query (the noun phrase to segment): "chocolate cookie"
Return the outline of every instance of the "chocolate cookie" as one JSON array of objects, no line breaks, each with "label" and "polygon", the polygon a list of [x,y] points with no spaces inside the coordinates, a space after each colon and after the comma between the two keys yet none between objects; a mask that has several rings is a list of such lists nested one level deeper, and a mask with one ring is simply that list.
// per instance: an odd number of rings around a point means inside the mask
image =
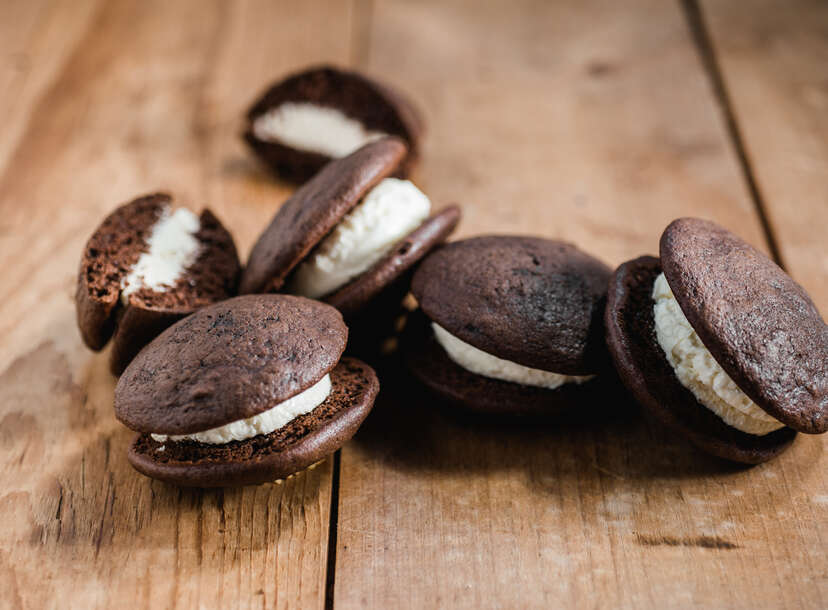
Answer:
[{"label": "chocolate cookie", "polygon": [[289,76],[271,86],[249,110],[244,138],[253,151],[281,177],[300,183],[306,181],[333,159],[346,156],[367,143],[388,136],[397,136],[406,142],[408,149],[405,159],[395,168],[397,177],[406,177],[418,157],[420,137],[424,129],[420,114],[404,96],[391,88],[356,72],[321,65]]},{"label": "chocolate cookie", "polygon": [[[681,219],[673,222],[662,236],[661,258],[641,257],[621,265],[611,281],[606,312],[607,344],[622,381],[652,416],[705,451],[729,460],[752,464],[767,461],[788,448],[798,431],[823,432],[828,398],[828,337],[824,323],[804,291],[769,259],[732,234],[708,221]],[[810,399],[792,403],[789,397],[810,394]],[[780,383],[786,391],[773,393]],[[772,395],[777,397],[773,405],[767,402]]]},{"label": "chocolate cookie", "polygon": [[707,348],[737,385],[763,410],[785,424],[801,432],[816,434],[828,432],[828,328],[810,298],[798,284],[766,256],[736,236],[711,222],[692,218],[682,218],[671,223],[661,237],[660,256],[665,275],[683,312]]},{"label": "chocolate cookie", "polygon": [[184,208],[173,210],[171,196],[161,193],[141,197],[118,208],[105,219],[88,241],[82,256],[76,292],[77,321],[84,342],[93,350],[101,350],[111,338],[113,343],[110,362],[113,373],[119,374],[144,345],[172,323],[203,306],[234,295],[240,272],[240,265],[232,237],[213,214],[206,209],[198,216]]},{"label": "chocolate cookie", "polygon": [[432,248],[446,239],[460,220],[460,211],[455,205],[429,216],[431,202],[412,183],[389,177],[405,156],[405,144],[397,138],[386,138],[366,145],[347,157],[332,162],[298,190],[280,209],[254,246],[241,280],[241,293],[271,292],[279,290],[323,300],[336,306],[349,319],[361,311],[410,269]]},{"label": "chocolate cookie", "polygon": [[429,388],[449,401],[480,412],[520,414],[558,412],[574,406],[597,388],[592,377],[607,370],[602,321],[606,287],[611,271],[604,264],[567,243],[539,238],[512,236],[482,236],[442,246],[425,258],[413,276],[412,289],[423,314],[410,321],[404,339],[407,364],[412,372]]},{"label": "chocolate cookie", "polygon": [[134,359],[119,380],[115,394],[115,408],[118,419],[139,433],[128,456],[135,469],[151,477],[182,485],[209,487],[260,483],[283,478],[307,467],[333,453],[352,436],[370,410],[379,387],[375,372],[362,362],[350,358],[340,359],[347,340],[347,330],[340,314],[331,306],[304,298],[285,295],[247,295],[208,306],[168,328]]}]

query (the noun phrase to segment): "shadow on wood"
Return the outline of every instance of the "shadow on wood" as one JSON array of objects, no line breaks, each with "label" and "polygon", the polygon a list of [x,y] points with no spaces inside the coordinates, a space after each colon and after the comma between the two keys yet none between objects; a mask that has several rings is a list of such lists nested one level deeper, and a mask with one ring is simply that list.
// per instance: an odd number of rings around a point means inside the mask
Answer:
[{"label": "shadow on wood", "polygon": [[585,469],[592,468],[612,479],[666,479],[733,474],[746,471],[749,467],[719,459],[700,452],[654,422],[646,420],[618,380],[612,377],[603,382],[606,401],[601,404],[583,404],[583,410],[558,416],[513,418],[481,415],[463,411],[431,394],[406,372],[396,357],[379,369],[382,387],[377,404],[353,441],[359,449],[382,459],[389,467],[417,471],[500,472],[505,476],[509,471],[523,469],[536,475],[546,470],[558,477],[583,477]]}]

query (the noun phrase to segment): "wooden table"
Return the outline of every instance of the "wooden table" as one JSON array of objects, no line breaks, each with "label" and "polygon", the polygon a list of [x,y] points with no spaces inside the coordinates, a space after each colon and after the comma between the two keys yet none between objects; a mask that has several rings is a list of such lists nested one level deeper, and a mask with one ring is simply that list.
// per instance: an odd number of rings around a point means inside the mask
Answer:
[{"label": "wooden table", "polygon": [[589,426],[589,404],[582,419],[539,427],[471,425],[428,405],[398,401],[389,382],[373,416],[337,457],[282,484],[221,491],[180,490],[137,475],[124,455],[131,435],[112,416],[113,379],[106,370],[106,356],[84,349],[75,326],[72,295],[80,249],[105,212],[138,194],[165,187],[193,208],[209,205],[235,233],[242,254],[291,190],[268,176],[239,142],[240,116],[265,83],[289,70],[322,60],[360,67],[403,88],[424,108],[430,129],[417,181],[437,204],[459,201],[466,211],[459,235],[527,232],[570,240],[613,264],[656,249],[661,230],[673,218],[689,214],[717,220],[775,256],[828,312],[828,4],[821,0],[551,1],[211,1],[1,0],[0,5],[0,295],[0,607],[9,608],[527,607],[658,608],[673,607],[828,608],[828,455],[823,438],[800,436],[791,450],[772,463],[748,469],[721,464],[646,426],[617,399],[618,416]]}]

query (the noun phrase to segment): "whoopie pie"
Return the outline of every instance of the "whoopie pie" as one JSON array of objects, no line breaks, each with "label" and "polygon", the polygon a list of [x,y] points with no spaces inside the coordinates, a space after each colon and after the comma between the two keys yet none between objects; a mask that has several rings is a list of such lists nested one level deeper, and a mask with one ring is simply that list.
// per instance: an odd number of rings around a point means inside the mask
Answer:
[{"label": "whoopie pie", "polygon": [[484,236],[454,242],[438,248],[423,260],[413,276],[412,292],[420,306],[420,315],[411,317],[404,338],[405,359],[411,372],[429,389],[450,402],[475,412],[499,414],[553,414],[576,406],[598,387],[592,380],[607,368],[602,319],[610,268],[568,243],[541,238],[516,236]]},{"label": "whoopie pie", "polygon": [[88,241],[82,255],[76,291],[77,322],[83,339],[89,348],[100,351],[112,337],[111,366],[113,373],[119,374],[144,345],[172,323],[199,308],[235,294],[240,273],[240,265],[233,239],[215,216],[206,208],[199,216],[185,208],[173,209],[171,195],[159,193],[141,197],[119,207],[104,220]]},{"label": "whoopie pie", "polygon": [[304,182],[331,160],[346,156],[367,143],[389,135],[401,138],[407,145],[407,154],[395,168],[395,175],[405,178],[418,157],[423,123],[420,114],[407,98],[388,86],[356,72],[320,65],[289,76],[271,86],[249,110],[244,138],[253,151],[281,177],[297,182]]},{"label": "whoopie pie", "polygon": [[295,192],[281,207],[253,247],[241,280],[240,293],[262,293],[280,291],[322,300],[338,308],[347,319],[351,319],[400,278],[431,249],[446,239],[459,222],[460,212],[458,206],[449,206],[432,215],[429,198],[409,181],[390,177],[406,155],[406,145],[397,138],[386,138],[367,144],[347,157],[332,162]]},{"label": "whoopie pie", "polygon": [[354,434],[372,406],[380,385],[372,368],[356,359],[341,357],[349,334],[339,311],[320,302],[288,295],[249,295],[230,299],[201,309],[167,329],[139,353],[122,375],[115,390],[115,411],[119,421],[139,432],[127,456],[132,465],[145,475],[179,485],[205,487],[256,484],[281,479],[310,466],[336,451]]},{"label": "whoopie pie", "polygon": [[606,312],[607,344],[621,378],[646,411],[662,423],[706,452],[737,462],[760,463],[775,457],[790,445],[798,431],[815,434],[828,430],[828,328],[807,293],[771,260],[737,236],[709,221],[692,218],[673,220],[660,239],[660,258],[645,256],[624,263],[615,272],[610,285]]}]

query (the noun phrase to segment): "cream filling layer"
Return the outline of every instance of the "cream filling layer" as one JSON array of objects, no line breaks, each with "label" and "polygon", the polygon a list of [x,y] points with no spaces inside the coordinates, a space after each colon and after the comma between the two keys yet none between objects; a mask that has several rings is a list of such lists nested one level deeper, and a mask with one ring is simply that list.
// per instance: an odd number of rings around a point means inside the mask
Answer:
[{"label": "cream filling layer", "polygon": [[181,435],[150,434],[152,438],[158,442],[190,440],[208,444],[223,444],[233,441],[242,441],[256,436],[269,434],[284,426],[300,415],[308,413],[325,401],[331,392],[332,387],[330,375],[326,374],[321,380],[306,390],[276,405],[270,409],[246,419],[239,420],[214,428],[204,431]]},{"label": "cream filling layer", "polygon": [[432,322],[432,327],[437,341],[456,364],[473,373],[490,378],[549,389],[555,389],[567,383],[581,384],[592,379],[595,375],[583,376],[566,375],[529,367],[507,360],[496,357],[465,342],[453,335],[436,323]]},{"label": "cream filling layer", "polygon": [[386,178],[369,191],[358,205],[345,216],[333,230],[295,271],[288,285],[288,292],[312,298],[317,298],[330,294],[367,270],[385,256],[400,240],[420,226],[430,213],[431,201],[411,181]]},{"label": "cream filling layer", "polygon": [[783,423],[770,416],[741,391],[706,348],[680,308],[663,273],[654,282],[653,291],[655,328],[657,340],[681,384],[693,393],[698,401],[717,415],[727,424],[743,432],[756,435],[764,435],[784,427]]},{"label": "cream filling layer", "polygon": [[131,294],[143,288],[159,291],[173,287],[189,266],[193,264],[199,255],[201,244],[195,236],[201,227],[199,217],[186,208],[179,208],[172,213],[168,205],[162,211],[161,215],[152,228],[147,240],[147,250],[141,254],[139,258],[121,282],[121,301],[127,305]]},{"label": "cream filling layer", "polygon": [[346,115],[338,109],[305,102],[286,102],[269,110],[255,119],[252,125],[252,131],[259,140],[270,142],[277,142],[295,149],[324,155],[335,158],[344,157],[364,145],[388,135],[383,132],[367,130],[361,122]]}]

